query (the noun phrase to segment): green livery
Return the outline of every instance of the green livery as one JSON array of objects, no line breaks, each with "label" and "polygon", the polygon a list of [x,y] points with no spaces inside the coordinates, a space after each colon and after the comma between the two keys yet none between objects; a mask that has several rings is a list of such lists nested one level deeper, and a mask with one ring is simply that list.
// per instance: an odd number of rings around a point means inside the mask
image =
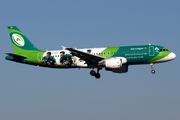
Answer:
[{"label": "green livery", "polygon": [[[5,53],[9,56],[6,56],[6,60],[14,61],[16,62],[39,66],[53,68],[92,68],[91,72],[90,73],[91,75],[97,77],[95,78],[100,78],[99,69],[100,71],[103,67],[106,70],[111,71],[115,73],[124,73],[128,71],[128,66],[130,65],[141,64],[150,64],[152,69],[151,73],[155,73],[155,70],[153,68],[153,64],[157,63],[166,62],[174,59],[177,56],[172,52],[171,52],[164,47],[156,45],[150,45],[131,46],[111,47],[97,48],[79,49],[67,48],[63,47],[63,50],[48,51],[44,51],[37,49],[21,31],[15,26],[8,26],[8,29],[10,37],[14,50],[15,54],[11,53]],[[52,65],[48,65],[42,62],[41,60],[52,61],[50,62],[57,63]],[[47,57],[47,53],[51,53],[49,60]],[[68,65],[64,64],[67,60],[72,62],[67,63],[69,64]],[[66,55],[62,56],[63,55],[59,53],[63,51]],[[94,71],[94,68],[97,68],[97,72]],[[70,56],[72,57],[68,57],[67,54]]]},{"label": "green livery", "polygon": [[162,59],[163,58],[170,54],[172,52],[167,51],[163,51],[161,50],[166,48],[160,46],[154,45],[143,45],[141,46],[133,46],[117,47],[109,47],[107,48],[99,54],[99,56],[110,57],[123,57],[127,59],[127,63],[125,64],[140,64],[147,63]]}]

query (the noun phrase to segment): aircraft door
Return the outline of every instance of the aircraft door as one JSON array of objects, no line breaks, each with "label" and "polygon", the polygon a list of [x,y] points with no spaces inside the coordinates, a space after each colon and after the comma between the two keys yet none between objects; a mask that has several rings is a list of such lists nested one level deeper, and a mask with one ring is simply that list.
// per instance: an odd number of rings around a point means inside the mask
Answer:
[{"label": "aircraft door", "polygon": [[43,56],[43,52],[39,52],[37,55],[37,60],[38,62],[40,58],[41,60]]},{"label": "aircraft door", "polygon": [[154,46],[149,46],[149,56],[154,56]]}]

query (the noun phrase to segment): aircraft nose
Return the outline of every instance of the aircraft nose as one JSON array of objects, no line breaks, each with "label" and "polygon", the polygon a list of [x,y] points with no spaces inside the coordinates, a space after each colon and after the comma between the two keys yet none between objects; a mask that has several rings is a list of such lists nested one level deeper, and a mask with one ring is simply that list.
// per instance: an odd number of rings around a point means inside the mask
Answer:
[{"label": "aircraft nose", "polygon": [[172,60],[176,58],[176,54],[172,52],[168,55],[169,59],[171,59]]}]

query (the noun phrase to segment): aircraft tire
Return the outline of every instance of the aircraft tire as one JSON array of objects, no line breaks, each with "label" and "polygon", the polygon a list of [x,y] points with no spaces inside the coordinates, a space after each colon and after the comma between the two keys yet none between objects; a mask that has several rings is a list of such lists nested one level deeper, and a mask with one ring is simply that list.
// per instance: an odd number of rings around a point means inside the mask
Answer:
[{"label": "aircraft tire", "polygon": [[96,75],[95,73],[95,78],[99,79],[101,76],[98,72]]},{"label": "aircraft tire", "polygon": [[151,73],[154,74],[155,74],[155,70],[151,70]]},{"label": "aircraft tire", "polygon": [[91,70],[90,73],[91,76],[95,76],[96,74],[97,73],[93,70]]}]

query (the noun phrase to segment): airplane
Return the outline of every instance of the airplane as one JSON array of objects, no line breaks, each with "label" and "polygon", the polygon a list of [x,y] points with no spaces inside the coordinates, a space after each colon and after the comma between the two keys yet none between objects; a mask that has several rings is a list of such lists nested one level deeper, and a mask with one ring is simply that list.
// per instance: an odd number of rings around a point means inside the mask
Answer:
[{"label": "airplane", "polygon": [[[124,73],[128,72],[128,66],[131,65],[150,64],[151,66],[151,73],[154,74],[155,72],[154,68],[154,64],[159,63],[170,61],[176,58],[176,57],[175,53],[171,52],[167,49],[164,47],[158,45],[154,45],[148,44],[150,45],[129,46],[113,47],[91,48],[88,48],[80,49],[61,46],[64,48],[61,50],[53,50],[49,51],[49,50],[44,51],[37,49],[19,29],[15,26],[7,26],[11,40],[14,50],[15,54],[13,53],[6,53],[8,56],[5,57],[6,60],[8,60],[20,63],[38,66],[42,67],[55,68],[65,69],[72,68],[89,68],[93,70],[90,71],[90,75],[95,76],[98,80],[101,76],[99,72],[102,68],[105,68],[105,70],[114,72],[115,73]],[[49,63],[53,61],[48,62],[45,59],[43,62],[42,58],[50,54],[51,58],[52,57],[56,64],[51,64]],[[97,72],[94,70],[95,69],[97,69]]]}]

